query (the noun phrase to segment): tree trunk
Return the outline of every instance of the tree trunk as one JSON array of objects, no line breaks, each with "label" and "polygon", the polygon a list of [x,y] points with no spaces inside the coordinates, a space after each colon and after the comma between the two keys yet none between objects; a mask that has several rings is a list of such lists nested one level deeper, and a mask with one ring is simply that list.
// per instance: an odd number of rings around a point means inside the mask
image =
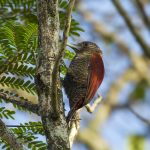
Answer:
[{"label": "tree trunk", "polygon": [[[48,150],[69,150],[70,148],[68,136],[68,131],[66,121],[64,114],[64,108],[63,104],[61,88],[60,83],[60,79],[58,84],[57,85],[59,93],[57,93],[58,95],[58,102],[54,101],[53,95],[53,91],[54,92],[52,88],[53,84],[52,76],[56,59],[59,52],[58,44],[59,38],[59,20],[58,5],[58,1],[56,0],[37,0],[37,6],[39,29],[39,46],[38,50],[37,67],[36,78],[37,90],[39,99],[40,113],[42,119],[43,125],[45,132],[48,146]],[[55,75],[59,78],[59,74]]]}]

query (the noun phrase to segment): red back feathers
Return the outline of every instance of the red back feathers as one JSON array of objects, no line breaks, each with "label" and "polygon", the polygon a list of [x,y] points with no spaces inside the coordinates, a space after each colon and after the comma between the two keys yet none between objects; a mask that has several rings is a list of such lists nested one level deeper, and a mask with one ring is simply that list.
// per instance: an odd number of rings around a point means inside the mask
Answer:
[{"label": "red back feathers", "polygon": [[93,53],[93,55],[91,57],[89,69],[88,85],[87,92],[87,94],[86,99],[84,103],[86,104],[93,98],[95,94],[102,82],[104,77],[104,66],[102,58],[100,53]]}]

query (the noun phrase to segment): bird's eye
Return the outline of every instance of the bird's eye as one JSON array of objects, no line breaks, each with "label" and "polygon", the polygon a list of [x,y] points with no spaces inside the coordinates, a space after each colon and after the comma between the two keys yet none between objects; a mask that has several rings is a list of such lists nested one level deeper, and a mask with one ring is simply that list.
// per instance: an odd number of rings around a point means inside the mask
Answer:
[{"label": "bird's eye", "polygon": [[83,46],[86,47],[88,46],[88,43],[84,43]]}]

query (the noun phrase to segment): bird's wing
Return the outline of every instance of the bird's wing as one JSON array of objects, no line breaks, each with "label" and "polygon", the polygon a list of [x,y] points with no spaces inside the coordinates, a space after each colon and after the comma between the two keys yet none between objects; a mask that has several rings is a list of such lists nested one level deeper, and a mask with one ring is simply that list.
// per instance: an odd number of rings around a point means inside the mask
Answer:
[{"label": "bird's wing", "polygon": [[104,77],[104,66],[102,58],[99,52],[98,54],[96,53],[95,53],[91,56],[89,65],[88,78],[88,82],[87,93],[86,98],[84,104],[86,105],[94,96],[102,81]]}]

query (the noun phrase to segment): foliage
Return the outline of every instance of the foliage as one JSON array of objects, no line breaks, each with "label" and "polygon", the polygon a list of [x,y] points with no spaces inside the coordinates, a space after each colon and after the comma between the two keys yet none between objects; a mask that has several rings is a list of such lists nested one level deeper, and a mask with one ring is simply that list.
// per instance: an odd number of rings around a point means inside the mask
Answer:
[{"label": "foliage", "polygon": [[15,111],[10,110],[5,108],[6,107],[0,107],[0,118],[13,119],[14,119],[13,115],[15,114]]},{"label": "foliage", "polygon": [[[46,143],[45,143],[42,141],[38,140],[38,135],[41,134],[39,135],[44,135],[44,133],[41,122],[27,122],[29,123],[20,124],[20,127],[16,127],[11,129],[11,130],[17,137],[19,139],[24,142],[25,147],[28,147],[28,149],[37,150],[45,150],[46,148]],[[0,144],[2,144],[2,149],[7,149],[7,150],[11,149],[8,144],[1,140],[0,139]]]},{"label": "foliage", "polygon": [[[65,13],[67,6],[68,3],[67,0],[59,0],[59,5],[60,9],[59,13],[60,25],[60,29],[62,29],[63,31],[64,27]],[[69,35],[72,36],[80,36],[80,32],[79,34],[80,30],[82,33],[84,31],[80,26],[78,22],[73,18],[72,18],[70,31]]]},{"label": "foliage", "polygon": [[4,23],[9,19],[16,21],[21,21],[23,23],[27,23],[31,22],[33,23],[37,23],[36,8],[36,0],[1,0],[0,3],[0,8],[1,6],[0,13],[0,21],[2,24],[6,24]]},{"label": "foliage", "polygon": [[[37,25],[35,24],[31,24],[27,25],[27,26],[12,22],[13,21],[8,21],[6,25],[5,26],[0,28],[0,34],[1,32],[0,41],[0,54],[1,52],[0,59],[0,63],[1,61],[0,68],[0,72],[1,76],[0,79],[0,83],[2,86],[6,86],[18,89],[21,89],[33,94],[35,93],[35,85],[31,79],[33,79],[35,72],[35,59],[33,54],[35,53],[37,46]],[[29,77],[31,78],[26,78]]]},{"label": "foliage", "polygon": [[[66,50],[65,53],[64,59],[71,61],[73,58],[75,54],[72,52],[68,50]],[[66,66],[64,61],[63,61],[60,67],[61,73],[61,74],[65,75],[67,70],[67,66]]]}]

